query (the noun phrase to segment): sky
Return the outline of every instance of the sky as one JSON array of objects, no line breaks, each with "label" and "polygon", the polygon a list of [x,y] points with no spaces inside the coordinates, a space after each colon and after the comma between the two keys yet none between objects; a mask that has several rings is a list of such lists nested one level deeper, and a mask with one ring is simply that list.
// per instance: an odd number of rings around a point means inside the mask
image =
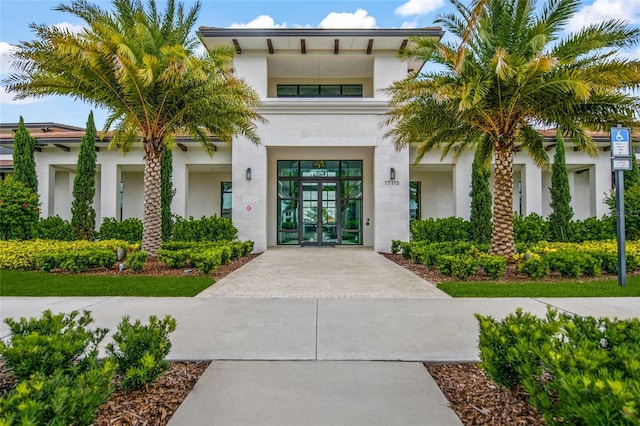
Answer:
[{"label": "sky", "polygon": [[[433,26],[438,15],[450,13],[452,8],[448,0],[376,0],[372,1],[350,0],[333,1],[329,0],[201,0],[202,9],[194,30],[201,26],[248,28],[408,28]],[[0,79],[7,78],[11,71],[9,54],[18,42],[35,40],[34,35],[29,27],[30,23],[65,26],[73,30],[79,30],[83,22],[68,14],[52,10],[61,1],[29,0],[0,0]],[[50,97],[17,101],[0,86],[0,123],[16,123],[21,115],[26,122],[52,122],[84,127],[90,110],[94,111],[96,126],[102,130],[107,112],[68,97]],[[640,0],[583,0],[580,9],[567,25],[567,31],[575,31],[590,23],[594,23],[608,19],[623,19],[636,26],[640,25]],[[625,52],[625,56],[640,59],[640,45],[633,50]],[[93,0],[92,3],[108,8],[112,1]],[[188,8],[194,3],[190,0],[182,0]]]}]

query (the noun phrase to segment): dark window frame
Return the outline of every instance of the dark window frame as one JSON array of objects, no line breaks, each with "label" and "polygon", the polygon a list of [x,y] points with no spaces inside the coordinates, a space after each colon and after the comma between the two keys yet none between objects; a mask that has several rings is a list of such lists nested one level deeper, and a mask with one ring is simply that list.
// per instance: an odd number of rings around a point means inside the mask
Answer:
[{"label": "dark window frame", "polygon": [[[363,97],[363,84],[278,84],[276,92],[277,97],[289,98],[293,97],[314,98],[341,98],[345,97],[352,98],[359,98]],[[323,87],[329,88],[330,87],[334,88],[339,87],[340,89],[340,94],[323,94],[322,91]],[[317,88],[314,95],[300,95],[300,87],[305,88]],[[295,94],[280,94],[280,88],[287,88],[291,89],[296,87]],[[345,88],[360,88],[359,94],[345,94]]]}]

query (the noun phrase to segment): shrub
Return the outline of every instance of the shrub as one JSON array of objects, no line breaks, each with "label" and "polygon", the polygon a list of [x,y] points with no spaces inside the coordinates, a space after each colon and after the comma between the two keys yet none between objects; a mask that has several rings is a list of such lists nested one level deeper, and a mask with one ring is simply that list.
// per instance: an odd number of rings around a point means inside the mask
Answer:
[{"label": "shrub", "polygon": [[410,228],[412,241],[443,242],[466,241],[468,237],[468,231],[469,223],[462,218],[454,217],[435,219],[431,218],[422,220],[415,220],[411,222]]},{"label": "shrub", "polygon": [[443,274],[456,277],[460,279],[465,280],[472,274],[474,273],[477,267],[477,261],[470,255],[459,254],[457,255],[443,255],[438,258],[438,268]]},{"label": "shrub", "polygon": [[[118,248],[121,247],[129,251],[138,249],[137,245],[132,245],[124,241],[118,240],[110,240],[89,242],[85,240],[73,241],[37,240],[31,240],[27,241],[0,241],[0,269],[21,269],[26,270],[38,268],[38,261],[43,255],[48,254],[80,251],[87,250],[105,250],[113,253],[113,257],[104,253],[104,259],[98,262],[97,266],[104,266],[108,267],[112,266],[115,261],[115,254]],[[57,267],[61,263],[56,263],[53,267]]]},{"label": "shrub", "polygon": [[[499,385],[512,390],[523,381],[522,373],[524,369],[521,364],[535,365],[537,359],[524,361],[524,357],[529,356],[534,357],[528,351],[540,346],[560,330],[560,326],[552,321],[543,324],[542,320],[529,313],[523,313],[522,309],[518,308],[515,313],[510,315],[502,321],[498,321],[489,316],[476,315],[480,325],[479,346],[481,367],[489,377]],[[547,312],[552,316],[556,314]]]},{"label": "shrub", "polygon": [[[222,264],[222,248],[216,248],[214,249],[206,250],[198,253],[194,255],[193,262],[198,269],[201,273],[206,274],[213,272]],[[237,251],[232,250],[232,252],[237,253]],[[237,255],[232,258],[237,258]],[[231,247],[237,247],[236,245]]]},{"label": "shrub", "polygon": [[538,280],[542,279],[548,276],[550,272],[550,268],[548,263],[545,259],[540,256],[536,254],[530,255],[531,257],[523,261],[519,266],[519,270],[531,278]]},{"label": "shrub", "polygon": [[516,213],[514,216],[513,222],[514,238],[517,243],[534,243],[548,239],[548,225],[542,216],[533,213],[525,217]]},{"label": "shrub", "polygon": [[59,268],[76,273],[83,272],[93,267],[98,267],[111,268],[116,261],[117,255],[113,250],[96,248],[86,248],[77,250],[54,251],[39,253],[36,257],[36,264],[41,271],[49,272],[55,268]]},{"label": "shrub", "polygon": [[173,239],[177,241],[232,241],[236,239],[238,232],[230,219],[219,217],[215,215],[210,217],[203,217],[198,220],[191,217],[187,220],[177,215],[176,220],[173,226]]},{"label": "shrub", "polygon": [[601,270],[598,260],[587,253],[571,249],[564,249],[551,252],[546,255],[546,258],[551,270],[559,272],[564,277],[576,278],[583,274],[590,276],[597,276],[601,274]]},{"label": "shrub", "polygon": [[398,254],[401,250],[401,245],[404,243],[400,240],[392,240],[391,249],[391,253],[394,254]]},{"label": "shrub", "polygon": [[63,219],[57,215],[48,217],[49,218],[40,219],[33,229],[33,236],[34,238],[64,241],[70,241],[74,240],[73,232],[73,228],[70,222]]},{"label": "shrub", "polygon": [[127,241],[132,244],[139,243],[142,239],[143,225],[141,220],[136,218],[131,218],[119,221],[114,218],[104,218],[99,231],[99,238],[102,240],[109,240],[114,239]]},{"label": "shrub", "polygon": [[136,251],[128,254],[124,262],[127,267],[133,271],[143,271],[144,267],[147,260],[147,253],[143,251]]},{"label": "shrub", "polygon": [[593,217],[582,220],[571,221],[572,236],[571,240],[572,242],[595,241],[607,240],[616,238],[615,222],[611,216],[605,216],[602,218],[597,218]]},{"label": "shrub", "polygon": [[92,425],[96,412],[100,405],[107,400],[112,391],[112,382],[115,370],[115,363],[109,360],[101,364],[92,359],[89,366],[84,370],[72,375],[62,370],[56,370],[50,375],[45,375],[39,372],[19,384],[0,401],[1,424],[6,425],[14,424],[29,425]]},{"label": "shrub", "polygon": [[31,233],[33,228],[38,222],[40,210],[38,194],[19,181],[8,175],[4,180],[0,180],[0,236],[2,240],[13,239],[23,240],[31,238]]},{"label": "shrub", "polygon": [[18,379],[25,380],[35,373],[39,373],[45,376],[49,376],[57,370],[71,370],[76,364],[89,362],[97,357],[98,345],[109,330],[101,328],[92,331],[86,328],[93,321],[90,312],[86,311],[80,316],[78,312],[74,311],[69,314],[62,314],[53,315],[50,310],[46,310],[40,318],[21,318],[18,322],[9,317],[4,321],[9,327],[11,336],[8,344],[0,341],[0,354]]},{"label": "shrub", "polygon": [[507,264],[507,260],[502,256],[483,255],[479,257],[479,265],[488,276],[493,279],[497,279],[503,276],[506,270]]},{"label": "shrub", "polygon": [[476,315],[480,323],[480,335],[479,344],[481,365],[489,377],[501,385],[512,389],[519,387],[528,393],[530,402],[550,424],[603,425],[626,425],[639,424],[637,404],[640,396],[640,319],[610,320],[605,318],[581,317],[565,313],[560,314],[549,308],[545,319],[536,318],[519,310],[502,321],[496,321],[490,317]]},{"label": "shrub", "polygon": [[126,315],[122,320],[117,331],[113,336],[114,343],[107,344],[107,352],[117,360],[119,373],[123,374],[122,387],[127,388],[141,388],[154,381],[165,371],[169,368],[169,364],[165,359],[172,347],[168,335],[176,329],[176,321],[168,314],[162,321],[155,316],[149,317],[149,325],[144,325],[138,320],[132,324]]}]

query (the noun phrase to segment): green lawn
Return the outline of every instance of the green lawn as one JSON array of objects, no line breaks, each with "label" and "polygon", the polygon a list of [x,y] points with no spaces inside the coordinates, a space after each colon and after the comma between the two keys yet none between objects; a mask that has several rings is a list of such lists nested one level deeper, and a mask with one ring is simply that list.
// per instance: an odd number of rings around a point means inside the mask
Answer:
[{"label": "green lawn", "polygon": [[104,276],[53,274],[27,271],[0,270],[0,296],[140,296],[163,297],[192,297],[213,284],[215,280],[211,277],[179,277],[163,276],[158,277],[140,276]]},{"label": "green lawn", "polygon": [[559,297],[640,297],[640,276],[627,276],[627,287],[619,287],[616,279],[612,280],[582,282],[572,281],[549,283],[503,283],[481,282],[459,282],[443,283],[436,285],[439,289],[454,297]]}]

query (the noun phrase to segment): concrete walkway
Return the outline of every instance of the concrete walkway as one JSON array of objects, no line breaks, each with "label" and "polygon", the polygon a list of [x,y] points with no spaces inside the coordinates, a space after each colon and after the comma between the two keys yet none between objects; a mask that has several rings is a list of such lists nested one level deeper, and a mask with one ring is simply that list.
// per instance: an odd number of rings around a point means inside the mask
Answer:
[{"label": "concrete walkway", "polygon": [[416,298],[450,297],[433,285],[389,260],[367,247],[306,248],[294,247],[272,247],[245,266],[218,281],[215,285],[201,292],[197,297],[232,297],[307,298]]},{"label": "concrete walkway", "polygon": [[[548,306],[576,314],[625,318],[637,317],[640,312],[640,298],[540,299],[455,299],[443,296],[432,286],[370,250],[306,249],[270,250],[213,286],[214,297],[182,298],[132,298],[110,297],[76,298],[35,298],[3,297],[0,301],[0,319],[38,316],[47,308],[55,313],[86,309],[91,311],[97,327],[108,327],[113,333],[124,314],[145,321],[152,315],[173,315],[179,327],[171,336],[172,348],[169,358],[173,360],[214,360],[170,422],[170,426],[217,425],[413,425],[460,426],[461,422],[422,365],[423,361],[452,362],[478,360],[476,313],[502,318],[518,308],[543,316]],[[9,331],[4,321],[0,326],[0,337],[7,338]],[[252,293],[263,297],[248,297],[247,284],[253,285]],[[366,287],[377,297],[367,299]],[[308,257],[314,261],[295,260],[296,256]],[[412,283],[409,287],[403,286],[404,280]]]}]

